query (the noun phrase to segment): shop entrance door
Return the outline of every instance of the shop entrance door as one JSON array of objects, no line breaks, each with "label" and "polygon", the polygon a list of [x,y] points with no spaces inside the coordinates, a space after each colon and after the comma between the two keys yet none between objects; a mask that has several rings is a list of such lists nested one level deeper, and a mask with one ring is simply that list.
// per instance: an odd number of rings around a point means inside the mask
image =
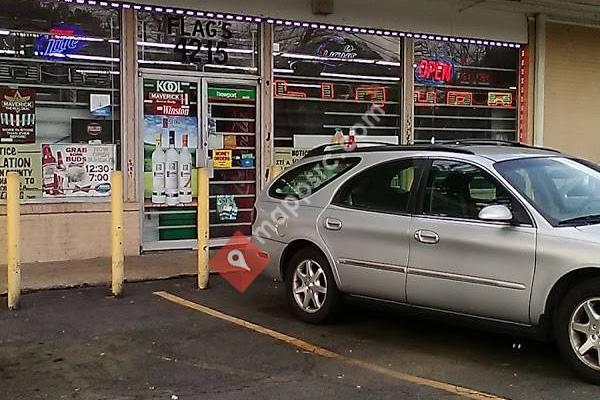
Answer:
[{"label": "shop entrance door", "polygon": [[[257,129],[260,125],[257,116],[258,93],[257,82],[250,80],[217,79],[204,77],[187,77],[144,74],[140,83],[142,101],[141,120],[143,169],[141,182],[143,186],[144,202],[142,223],[142,250],[197,249],[197,196],[209,196],[209,230],[211,247],[221,246],[237,233],[251,235],[252,212],[257,188]],[[209,193],[198,193],[196,170],[202,166],[210,167]]]}]

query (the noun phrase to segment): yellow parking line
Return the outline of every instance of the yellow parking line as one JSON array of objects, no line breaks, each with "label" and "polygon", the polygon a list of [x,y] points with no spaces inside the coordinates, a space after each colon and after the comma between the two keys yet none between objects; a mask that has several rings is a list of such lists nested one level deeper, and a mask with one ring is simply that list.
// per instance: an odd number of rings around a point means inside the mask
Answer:
[{"label": "yellow parking line", "polygon": [[336,359],[344,362],[347,364],[359,367],[376,373],[407,382],[429,387],[474,400],[506,400],[501,397],[471,389],[447,383],[408,374],[342,355],[305,341],[262,326],[224,313],[219,311],[193,302],[164,291],[156,291],[154,294],[172,302],[203,313],[240,326],[290,344],[303,350],[323,357]]}]

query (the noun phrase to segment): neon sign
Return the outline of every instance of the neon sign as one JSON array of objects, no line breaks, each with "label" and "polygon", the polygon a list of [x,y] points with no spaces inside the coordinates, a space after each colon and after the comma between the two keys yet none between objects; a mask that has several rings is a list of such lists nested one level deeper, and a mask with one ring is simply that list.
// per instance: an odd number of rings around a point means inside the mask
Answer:
[{"label": "neon sign", "polygon": [[414,94],[414,103],[417,105],[433,105],[436,103],[437,95],[436,90],[429,90],[415,89]]},{"label": "neon sign", "polygon": [[469,92],[453,91],[449,91],[447,94],[447,104],[452,105],[473,105],[473,93]]},{"label": "neon sign", "polygon": [[512,93],[498,92],[489,92],[488,95],[488,106],[510,107],[513,103],[513,97]]},{"label": "neon sign", "polygon": [[362,85],[364,86],[358,86],[355,91],[355,100],[360,101],[370,101],[374,107],[383,107],[387,99],[387,88],[383,86]]},{"label": "neon sign", "polygon": [[61,24],[51,29],[47,35],[41,35],[36,39],[35,48],[38,55],[47,58],[61,58],[71,54],[76,54],[86,47],[87,43],[84,38],[84,34],[75,27],[65,24]]},{"label": "neon sign", "polygon": [[452,62],[443,60],[435,60],[423,59],[416,64],[415,71],[415,78],[419,81],[435,85],[436,84],[444,84],[452,81],[454,73],[454,67]]},{"label": "neon sign", "polygon": [[274,86],[274,97],[287,97],[306,98],[307,94],[303,92],[297,91],[292,91],[288,90],[288,82],[285,80],[274,80],[273,84]]},{"label": "neon sign", "polygon": [[335,95],[334,84],[330,82],[322,82],[321,85],[321,98],[324,99],[334,99]]}]

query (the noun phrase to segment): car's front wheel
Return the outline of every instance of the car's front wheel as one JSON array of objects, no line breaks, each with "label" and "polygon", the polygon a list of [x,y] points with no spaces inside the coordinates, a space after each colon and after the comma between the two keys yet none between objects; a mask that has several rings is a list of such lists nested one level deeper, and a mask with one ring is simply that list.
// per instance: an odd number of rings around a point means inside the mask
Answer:
[{"label": "car's front wheel", "polygon": [[557,312],[555,322],[556,337],[562,354],[577,373],[585,379],[596,384],[600,384],[600,278],[595,278],[573,287],[562,300]]},{"label": "car's front wheel", "polygon": [[340,295],[330,266],[325,256],[318,250],[311,248],[303,248],[292,256],[287,265],[285,279],[286,293],[290,307],[297,317],[307,322],[314,323],[324,323],[333,317],[338,306]]}]

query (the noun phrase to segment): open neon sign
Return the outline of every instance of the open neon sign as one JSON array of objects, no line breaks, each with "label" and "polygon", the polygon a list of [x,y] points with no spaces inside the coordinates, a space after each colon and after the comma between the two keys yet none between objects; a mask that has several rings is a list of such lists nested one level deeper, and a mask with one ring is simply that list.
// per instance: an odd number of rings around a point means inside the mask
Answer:
[{"label": "open neon sign", "polygon": [[47,35],[41,35],[37,38],[35,47],[38,55],[47,58],[59,58],[64,57],[69,54],[76,54],[88,44],[83,39],[84,34],[76,28],[66,24],[62,24],[51,29]]},{"label": "open neon sign", "polygon": [[452,80],[454,72],[454,66],[450,61],[440,60],[435,60],[423,59],[417,63],[415,70],[415,76],[418,81],[433,84],[443,84],[448,83]]}]

